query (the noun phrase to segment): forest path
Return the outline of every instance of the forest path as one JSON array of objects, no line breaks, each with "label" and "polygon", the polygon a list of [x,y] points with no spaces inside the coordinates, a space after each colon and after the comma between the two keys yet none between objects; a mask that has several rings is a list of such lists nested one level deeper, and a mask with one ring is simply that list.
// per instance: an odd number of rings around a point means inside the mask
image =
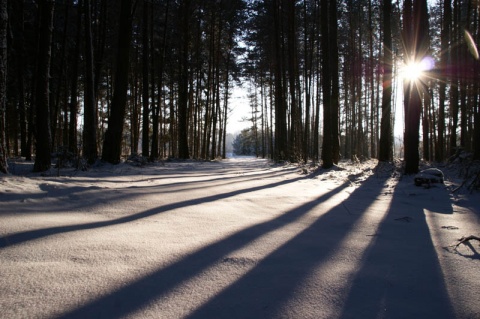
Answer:
[{"label": "forest path", "polygon": [[30,174],[2,177],[0,199],[0,318],[374,318],[480,318],[480,304],[477,293],[480,289],[480,256],[476,247],[460,246],[457,251],[446,247],[462,235],[475,233],[479,228],[479,208],[466,199],[451,198],[443,185],[429,189],[417,188],[406,178],[400,181],[391,174],[375,170],[372,162],[357,165],[348,164],[334,170],[313,172],[293,166],[276,166],[265,160],[244,158],[213,162],[166,162],[162,165],[135,167],[126,164],[93,168],[88,172],[55,177]]}]

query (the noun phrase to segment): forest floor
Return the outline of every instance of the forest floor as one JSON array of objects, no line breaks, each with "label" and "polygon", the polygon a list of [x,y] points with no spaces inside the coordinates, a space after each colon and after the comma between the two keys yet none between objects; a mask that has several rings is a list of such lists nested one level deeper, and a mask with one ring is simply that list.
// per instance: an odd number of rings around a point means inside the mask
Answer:
[{"label": "forest floor", "polygon": [[277,165],[265,160],[246,158],[236,158],[222,161],[204,162],[191,161],[158,163],[139,166],[126,164],[96,166],[85,172],[70,169],[52,170],[46,174],[31,174],[32,164],[17,160],[10,163],[11,175],[0,176],[0,318],[362,318],[480,318],[480,246],[473,240],[454,248],[461,236],[480,235],[480,195],[463,189],[453,192],[462,181],[448,166],[441,167],[446,177],[445,184],[435,184],[430,188],[414,186],[413,177],[402,176],[394,165],[379,165],[374,161],[359,163],[344,162],[330,171],[309,166]]}]

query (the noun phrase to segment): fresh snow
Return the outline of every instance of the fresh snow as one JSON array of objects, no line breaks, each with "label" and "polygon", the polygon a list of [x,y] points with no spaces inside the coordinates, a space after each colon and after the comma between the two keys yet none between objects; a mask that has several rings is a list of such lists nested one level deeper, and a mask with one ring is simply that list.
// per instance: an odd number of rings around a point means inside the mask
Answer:
[{"label": "fresh snow", "polygon": [[452,247],[463,236],[480,235],[480,196],[463,190],[451,192],[462,182],[444,166],[445,184],[433,184],[431,188],[415,187],[413,177],[400,175],[394,166],[370,161],[358,164],[344,162],[328,171],[309,166],[277,165],[262,159],[236,158],[222,161],[205,162],[189,161],[156,163],[138,167],[124,163],[119,165],[98,165],[85,172],[70,169],[52,170],[46,174],[30,173],[33,164],[17,160],[10,164],[11,175],[0,176],[0,318],[356,318],[480,318],[480,248],[476,241]]}]

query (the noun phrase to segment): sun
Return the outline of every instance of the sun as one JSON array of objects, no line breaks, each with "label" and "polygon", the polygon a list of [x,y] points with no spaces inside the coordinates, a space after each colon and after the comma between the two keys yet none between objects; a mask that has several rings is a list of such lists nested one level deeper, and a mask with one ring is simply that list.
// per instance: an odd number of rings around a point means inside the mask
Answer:
[{"label": "sun", "polygon": [[400,76],[403,80],[411,82],[415,82],[423,80],[427,76],[427,72],[434,68],[434,61],[431,57],[426,57],[420,61],[411,60],[403,65],[400,69]]},{"label": "sun", "polygon": [[409,63],[404,65],[401,70],[401,78],[403,79],[411,82],[419,80],[422,77],[423,73],[420,63],[415,62],[411,62]]}]

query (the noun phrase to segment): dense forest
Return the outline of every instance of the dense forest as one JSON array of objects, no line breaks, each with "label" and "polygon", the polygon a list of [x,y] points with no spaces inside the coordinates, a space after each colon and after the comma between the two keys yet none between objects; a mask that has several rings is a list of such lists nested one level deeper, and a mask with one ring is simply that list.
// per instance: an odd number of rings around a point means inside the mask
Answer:
[{"label": "dense forest", "polygon": [[[479,87],[480,66],[477,46],[480,35],[480,5],[474,0],[384,0],[202,0],[0,0],[0,171],[8,172],[7,157],[21,156],[34,161],[34,171],[44,171],[50,168],[55,155],[66,154],[83,158],[89,165],[101,160],[115,164],[136,153],[152,161],[169,157],[183,159],[213,159],[226,156],[226,133],[231,106],[229,102],[232,91],[241,86],[248,90],[250,129],[242,132],[257,156],[294,162],[319,161],[328,169],[342,158],[355,159],[377,158],[382,161],[391,161],[394,156],[393,122],[404,121],[403,148],[406,173],[416,173],[420,159],[443,161],[463,149],[480,160]],[[403,108],[404,119],[395,118],[398,108]]]}]

